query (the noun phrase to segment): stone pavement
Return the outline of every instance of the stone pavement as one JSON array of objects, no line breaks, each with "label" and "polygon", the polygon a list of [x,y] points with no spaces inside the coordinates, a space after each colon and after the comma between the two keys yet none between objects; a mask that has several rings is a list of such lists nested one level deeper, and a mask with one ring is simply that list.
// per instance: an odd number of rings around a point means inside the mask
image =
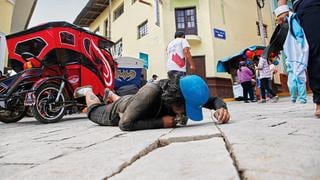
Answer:
[{"label": "stone pavement", "polygon": [[128,132],[124,132],[115,127],[104,127],[98,126],[88,121],[85,115],[68,116],[61,122],[53,124],[40,124],[32,118],[26,118],[16,124],[0,124],[0,179],[112,179],[150,179],[154,180],[161,179],[274,179],[320,179],[320,120],[313,117],[314,105],[310,103],[303,105],[290,103],[288,98],[281,98],[279,103],[255,104],[245,104],[241,102],[235,102],[227,103],[233,118],[229,124],[221,125],[215,125],[211,119],[211,113],[205,109],[205,120],[200,122],[189,122],[189,126],[179,128]]}]

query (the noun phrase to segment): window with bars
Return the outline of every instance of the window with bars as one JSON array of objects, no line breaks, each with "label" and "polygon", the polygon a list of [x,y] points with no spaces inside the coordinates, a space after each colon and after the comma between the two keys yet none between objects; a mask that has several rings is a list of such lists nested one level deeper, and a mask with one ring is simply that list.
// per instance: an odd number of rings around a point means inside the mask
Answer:
[{"label": "window with bars", "polygon": [[114,20],[113,18],[114,21],[122,15],[124,11],[124,4],[122,3],[116,10],[114,10],[113,14]]},{"label": "window with bars", "polygon": [[197,29],[196,13],[196,9],[194,6],[193,8],[175,9],[176,27],[177,31],[181,31],[185,32],[186,35],[196,35],[198,34]]},{"label": "window with bars", "polygon": [[147,35],[148,33],[148,21],[146,21],[144,22],[138,26],[138,39],[139,39]]},{"label": "window with bars", "polygon": [[122,45],[122,38],[116,42],[114,46],[114,57],[121,57],[122,55],[122,50],[123,52]]},{"label": "window with bars", "polygon": [[[267,29],[267,25],[265,24],[263,24],[264,37],[267,38],[268,38]],[[259,26],[259,22],[257,20],[256,24],[257,30],[257,35],[260,36],[261,35]]]}]

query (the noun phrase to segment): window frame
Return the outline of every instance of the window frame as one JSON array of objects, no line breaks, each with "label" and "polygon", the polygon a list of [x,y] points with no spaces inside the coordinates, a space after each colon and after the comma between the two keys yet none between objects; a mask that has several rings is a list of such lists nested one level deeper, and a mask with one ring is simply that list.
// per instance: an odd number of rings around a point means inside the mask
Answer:
[{"label": "window frame", "polygon": [[[39,55],[41,55],[44,50],[48,45],[48,44],[42,37],[38,36],[36,37],[34,37],[20,41],[17,42],[14,49],[14,53],[19,56],[21,57],[21,55],[23,52],[20,54],[17,52],[17,48],[19,44],[29,41],[36,39],[41,39],[45,44],[41,50],[37,55],[36,54],[32,54],[36,56],[37,57],[39,57]],[[30,51],[29,53],[31,53]]]},{"label": "window frame", "polygon": [[[91,42],[89,38],[84,38],[83,42],[83,46],[86,53],[90,56],[91,56],[90,50],[91,44]],[[88,46],[88,50],[86,46],[86,41],[89,42]]]},{"label": "window frame", "polygon": [[[195,7],[189,7],[185,8],[175,8],[175,19],[176,29],[177,31],[181,31],[185,32],[186,35],[198,35],[197,15],[197,8]],[[188,17],[187,12],[189,10],[194,10],[192,11],[193,13],[194,21],[188,21]],[[179,22],[179,18],[180,18],[183,17],[184,28],[179,28],[179,24],[183,22]],[[194,23],[194,27],[192,28],[188,28],[188,23]],[[183,13],[183,16],[178,16],[178,13],[181,12]],[[192,17],[191,15],[190,17]]]},{"label": "window frame", "polygon": [[[268,30],[267,32],[268,25],[267,24],[263,24],[263,28],[264,34],[265,36],[263,37],[268,38]],[[261,36],[260,27],[259,28],[259,23],[260,22],[256,21],[257,31],[257,35],[260,36]]]},{"label": "window frame", "polygon": [[[59,34],[60,43],[64,45],[75,46],[76,42],[75,35],[67,31],[60,31]],[[64,33],[68,33],[66,34],[72,35],[73,39],[73,44],[67,43],[62,41],[62,34]]]},{"label": "window frame", "polygon": [[[140,39],[149,34],[148,24],[148,20],[143,21],[139,26],[138,24],[137,30],[138,32],[137,33],[138,39]],[[144,32],[146,33],[142,34],[141,33],[141,28],[144,28]]]},{"label": "window frame", "polygon": [[[115,42],[114,47],[114,57],[122,57],[123,53],[122,55],[123,49],[123,40],[121,37],[119,40]],[[121,53],[118,53],[117,49],[117,45],[121,42]]]},{"label": "window frame", "polygon": [[[113,21],[116,21],[124,12],[124,2],[122,2],[113,12]],[[116,14],[121,10],[122,8],[122,10],[121,14],[117,15]]]}]

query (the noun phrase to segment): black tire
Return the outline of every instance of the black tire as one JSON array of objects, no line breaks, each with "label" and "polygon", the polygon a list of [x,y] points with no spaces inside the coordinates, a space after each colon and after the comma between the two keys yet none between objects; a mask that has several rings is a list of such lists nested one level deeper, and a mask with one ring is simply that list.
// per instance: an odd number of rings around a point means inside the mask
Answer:
[{"label": "black tire", "polygon": [[27,107],[26,110],[26,117],[33,117],[32,107],[31,109],[31,107]]},{"label": "black tire", "polygon": [[25,111],[20,111],[14,112],[12,111],[8,114],[0,113],[0,121],[4,123],[14,123],[20,121],[25,115],[26,114]]},{"label": "black tire", "polygon": [[66,110],[66,107],[64,107],[64,103],[67,99],[65,92],[63,91],[60,96],[59,101],[60,102],[56,103],[54,101],[57,96],[59,89],[59,85],[58,85],[54,83],[46,83],[48,84],[44,84],[36,90],[35,95],[36,102],[34,106],[32,108],[32,112],[35,118],[39,121],[43,123],[53,123],[57,122],[61,120],[65,114]]}]

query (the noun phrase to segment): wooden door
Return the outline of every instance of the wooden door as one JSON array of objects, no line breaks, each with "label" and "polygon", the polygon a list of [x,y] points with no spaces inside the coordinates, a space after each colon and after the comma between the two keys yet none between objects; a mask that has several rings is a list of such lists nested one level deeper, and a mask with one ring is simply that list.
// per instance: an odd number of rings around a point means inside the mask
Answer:
[{"label": "wooden door", "polygon": [[[192,57],[196,67],[196,71],[195,74],[201,76],[205,81],[206,79],[206,73],[205,60],[205,56],[195,56],[193,57]],[[187,74],[190,74],[189,65],[188,61],[187,64]]]}]

